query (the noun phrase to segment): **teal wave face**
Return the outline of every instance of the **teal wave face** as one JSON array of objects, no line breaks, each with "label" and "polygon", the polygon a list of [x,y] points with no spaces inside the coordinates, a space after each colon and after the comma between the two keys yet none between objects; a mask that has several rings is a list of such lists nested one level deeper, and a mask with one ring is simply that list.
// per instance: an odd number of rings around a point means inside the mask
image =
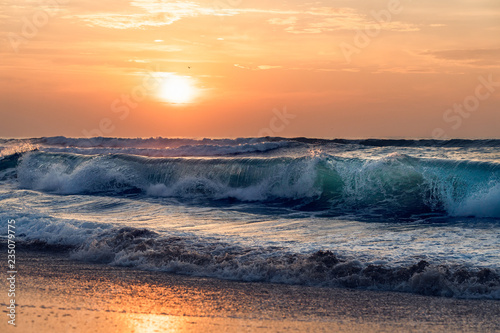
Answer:
[{"label": "teal wave face", "polygon": [[22,157],[17,167],[18,184],[23,188],[61,194],[83,194],[116,195],[135,193],[145,196],[178,198],[186,200],[196,199],[209,204],[215,201],[231,200],[283,205],[298,210],[325,211],[335,215],[355,214],[401,218],[422,214],[435,213],[462,216],[500,217],[500,165],[488,162],[458,161],[413,158],[402,154],[392,154],[380,159],[346,158],[328,155],[302,157],[196,158],[151,158],[122,154],[91,156],[63,153],[29,152]]}]

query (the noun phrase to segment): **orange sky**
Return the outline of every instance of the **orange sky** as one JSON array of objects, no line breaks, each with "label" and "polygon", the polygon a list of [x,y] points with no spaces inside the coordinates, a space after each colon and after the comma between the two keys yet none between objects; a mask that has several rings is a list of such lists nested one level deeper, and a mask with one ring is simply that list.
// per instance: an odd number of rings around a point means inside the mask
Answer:
[{"label": "orange sky", "polygon": [[263,135],[325,137],[500,137],[500,0],[406,0],[280,1],[218,0],[203,1],[45,0],[5,0],[0,5],[0,137],[28,137],[61,135],[79,137],[90,135],[140,137],[250,137]]}]

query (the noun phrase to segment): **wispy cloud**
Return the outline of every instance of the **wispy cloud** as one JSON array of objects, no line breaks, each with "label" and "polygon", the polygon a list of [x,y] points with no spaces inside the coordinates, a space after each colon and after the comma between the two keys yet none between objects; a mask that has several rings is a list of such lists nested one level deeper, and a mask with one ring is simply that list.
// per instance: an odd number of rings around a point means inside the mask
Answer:
[{"label": "wispy cloud", "polygon": [[[79,19],[83,20],[87,25],[118,29],[157,27],[168,25],[187,17],[210,16],[233,16],[243,14],[257,14],[271,16],[267,21],[271,25],[283,26],[286,32],[294,34],[314,34],[340,30],[365,29],[379,24],[373,18],[359,12],[355,8],[317,7],[309,8],[305,10],[286,10],[255,8],[218,8],[217,6],[203,5],[199,3],[190,1],[186,2],[175,2],[140,0],[130,1],[129,12],[105,12],[75,15]],[[397,31],[416,31],[420,29],[417,25],[396,21],[384,24],[383,29]]]},{"label": "wispy cloud", "polygon": [[264,65],[263,65],[260,65],[256,67],[261,70],[276,69],[281,68],[281,66]]},{"label": "wispy cloud", "polygon": [[259,65],[255,67],[244,66],[239,64],[234,64],[234,66],[242,69],[253,70],[262,70],[277,69],[282,68],[282,66],[270,65]]},{"label": "wispy cloud", "polygon": [[164,14],[151,15],[135,14],[105,14],[107,15],[100,14],[80,15],[79,18],[90,26],[99,26],[107,28],[120,29],[139,28],[160,26],[172,24],[182,18],[180,16],[169,13]]},{"label": "wispy cloud", "polygon": [[292,25],[296,24],[298,19],[294,16],[286,18],[272,18],[268,20],[269,23],[273,25]]},{"label": "wispy cloud", "polygon": [[431,56],[437,59],[442,60],[448,61],[455,64],[461,64],[477,66],[485,66],[489,67],[493,66],[495,67],[500,66],[500,48],[491,48],[489,49],[458,49],[450,50],[428,51],[423,52],[420,54]]},{"label": "wispy cloud", "polygon": [[115,29],[121,29],[157,27],[169,25],[185,17],[194,17],[206,15],[217,16],[229,16],[236,15],[238,12],[232,9],[218,9],[214,7],[203,7],[199,4],[194,2],[166,2],[162,1],[154,2],[143,0],[130,1],[130,6],[136,11],[132,12],[113,13],[103,12],[94,14],[74,15],[91,26],[98,26]]},{"label": "wispy cloud", "polygon": [[[274,25],[287,26],[283,29],[288,33],[299,34],[316,34],[341,30],[368,29],[381,27],[379,23],[367,15],[359,13],[356,9],[352,8],[319,7],[317,8],[312,8],[306,11],[294,13],[299,14],[300,19],[295,16],[291,16],[287,18],[283,18],[277,17],[269,19],[268,23]],[[385,24],[380,28],[395,31],[417,31],[421,29],[417,25],[398,21],[394,21]]]}]

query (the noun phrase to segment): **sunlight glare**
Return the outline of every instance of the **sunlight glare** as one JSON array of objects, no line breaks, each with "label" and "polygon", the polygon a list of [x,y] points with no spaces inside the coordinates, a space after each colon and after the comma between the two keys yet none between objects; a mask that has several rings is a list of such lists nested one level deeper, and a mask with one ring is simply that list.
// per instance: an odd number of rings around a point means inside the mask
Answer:
[{"label": "sunlight glare", "polygon": [[184,76],[180,76],[173,74],[171,74],[165,77],[161,85],[160,92],[160,97],[164,100],[170,103],[177,104],[182,104],[191,102],[194,96],[194,89],[190,77]]}]

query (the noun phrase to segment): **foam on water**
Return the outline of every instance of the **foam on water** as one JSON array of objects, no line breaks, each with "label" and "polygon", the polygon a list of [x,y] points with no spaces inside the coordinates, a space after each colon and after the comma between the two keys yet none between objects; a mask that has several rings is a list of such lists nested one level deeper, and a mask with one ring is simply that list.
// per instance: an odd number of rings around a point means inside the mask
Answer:
[{"label": "foam on water", "polygon": [[344,158],[326,155],[304,157],[244,158],[148,158],[130,155],[82,155],[63,153],[35,152],[24,153],[17,168],[17,176],[20,186],[24,188],[61,194],[140,193],[151,196],[205,199],[209,201],[230,199],[243,201],[274,202],[278,201],[292,208],[325,211],[339,215],[356,213],[361,215],[380,214],[397,218],[422,214],[446,212],[449,216],[500,217],[500,200],[499,191],[500,167],[496,163],[421,159],[399,154],[393,154],[377,159]]},{"label": "foam on water", "polygon": [[500,299],[500,239],[500,169],[499,140],[323,140],[303,138],[178,139],[156,138],[147,139],[97,138],[89,139],[55,137],[31,139],[0,139],[0,226],[13,217],[17,221],[19,241],[28,246],[70,251],[74,259],[185,274],[239,280],[406,291],[429,295]]},{"label": "foam on water", "polygon": [[329,250],[322,250],[305,253],[296,253],[285,247],[271,246],[250,247],[214,237],[202,237],[186,234],[163,235],[150,230],[127,227],[117,228],[107,228],[101,225],[45,222],[34,224],[21,222],[22,233],[30,233],[23,246],[53,249],[69,249],[73,259],[151,270],[157,270],[181,274],[245,281],[253,281],[320,286],[328,286],[411,292],[426,295],[467,298],[481,298],[500,299],[500,270],[493,268],[472,267],[465,265],[435,262],[414,258],[411,263],[401,264],[380,260],[363,261],[358,258],[335,253]]}]

